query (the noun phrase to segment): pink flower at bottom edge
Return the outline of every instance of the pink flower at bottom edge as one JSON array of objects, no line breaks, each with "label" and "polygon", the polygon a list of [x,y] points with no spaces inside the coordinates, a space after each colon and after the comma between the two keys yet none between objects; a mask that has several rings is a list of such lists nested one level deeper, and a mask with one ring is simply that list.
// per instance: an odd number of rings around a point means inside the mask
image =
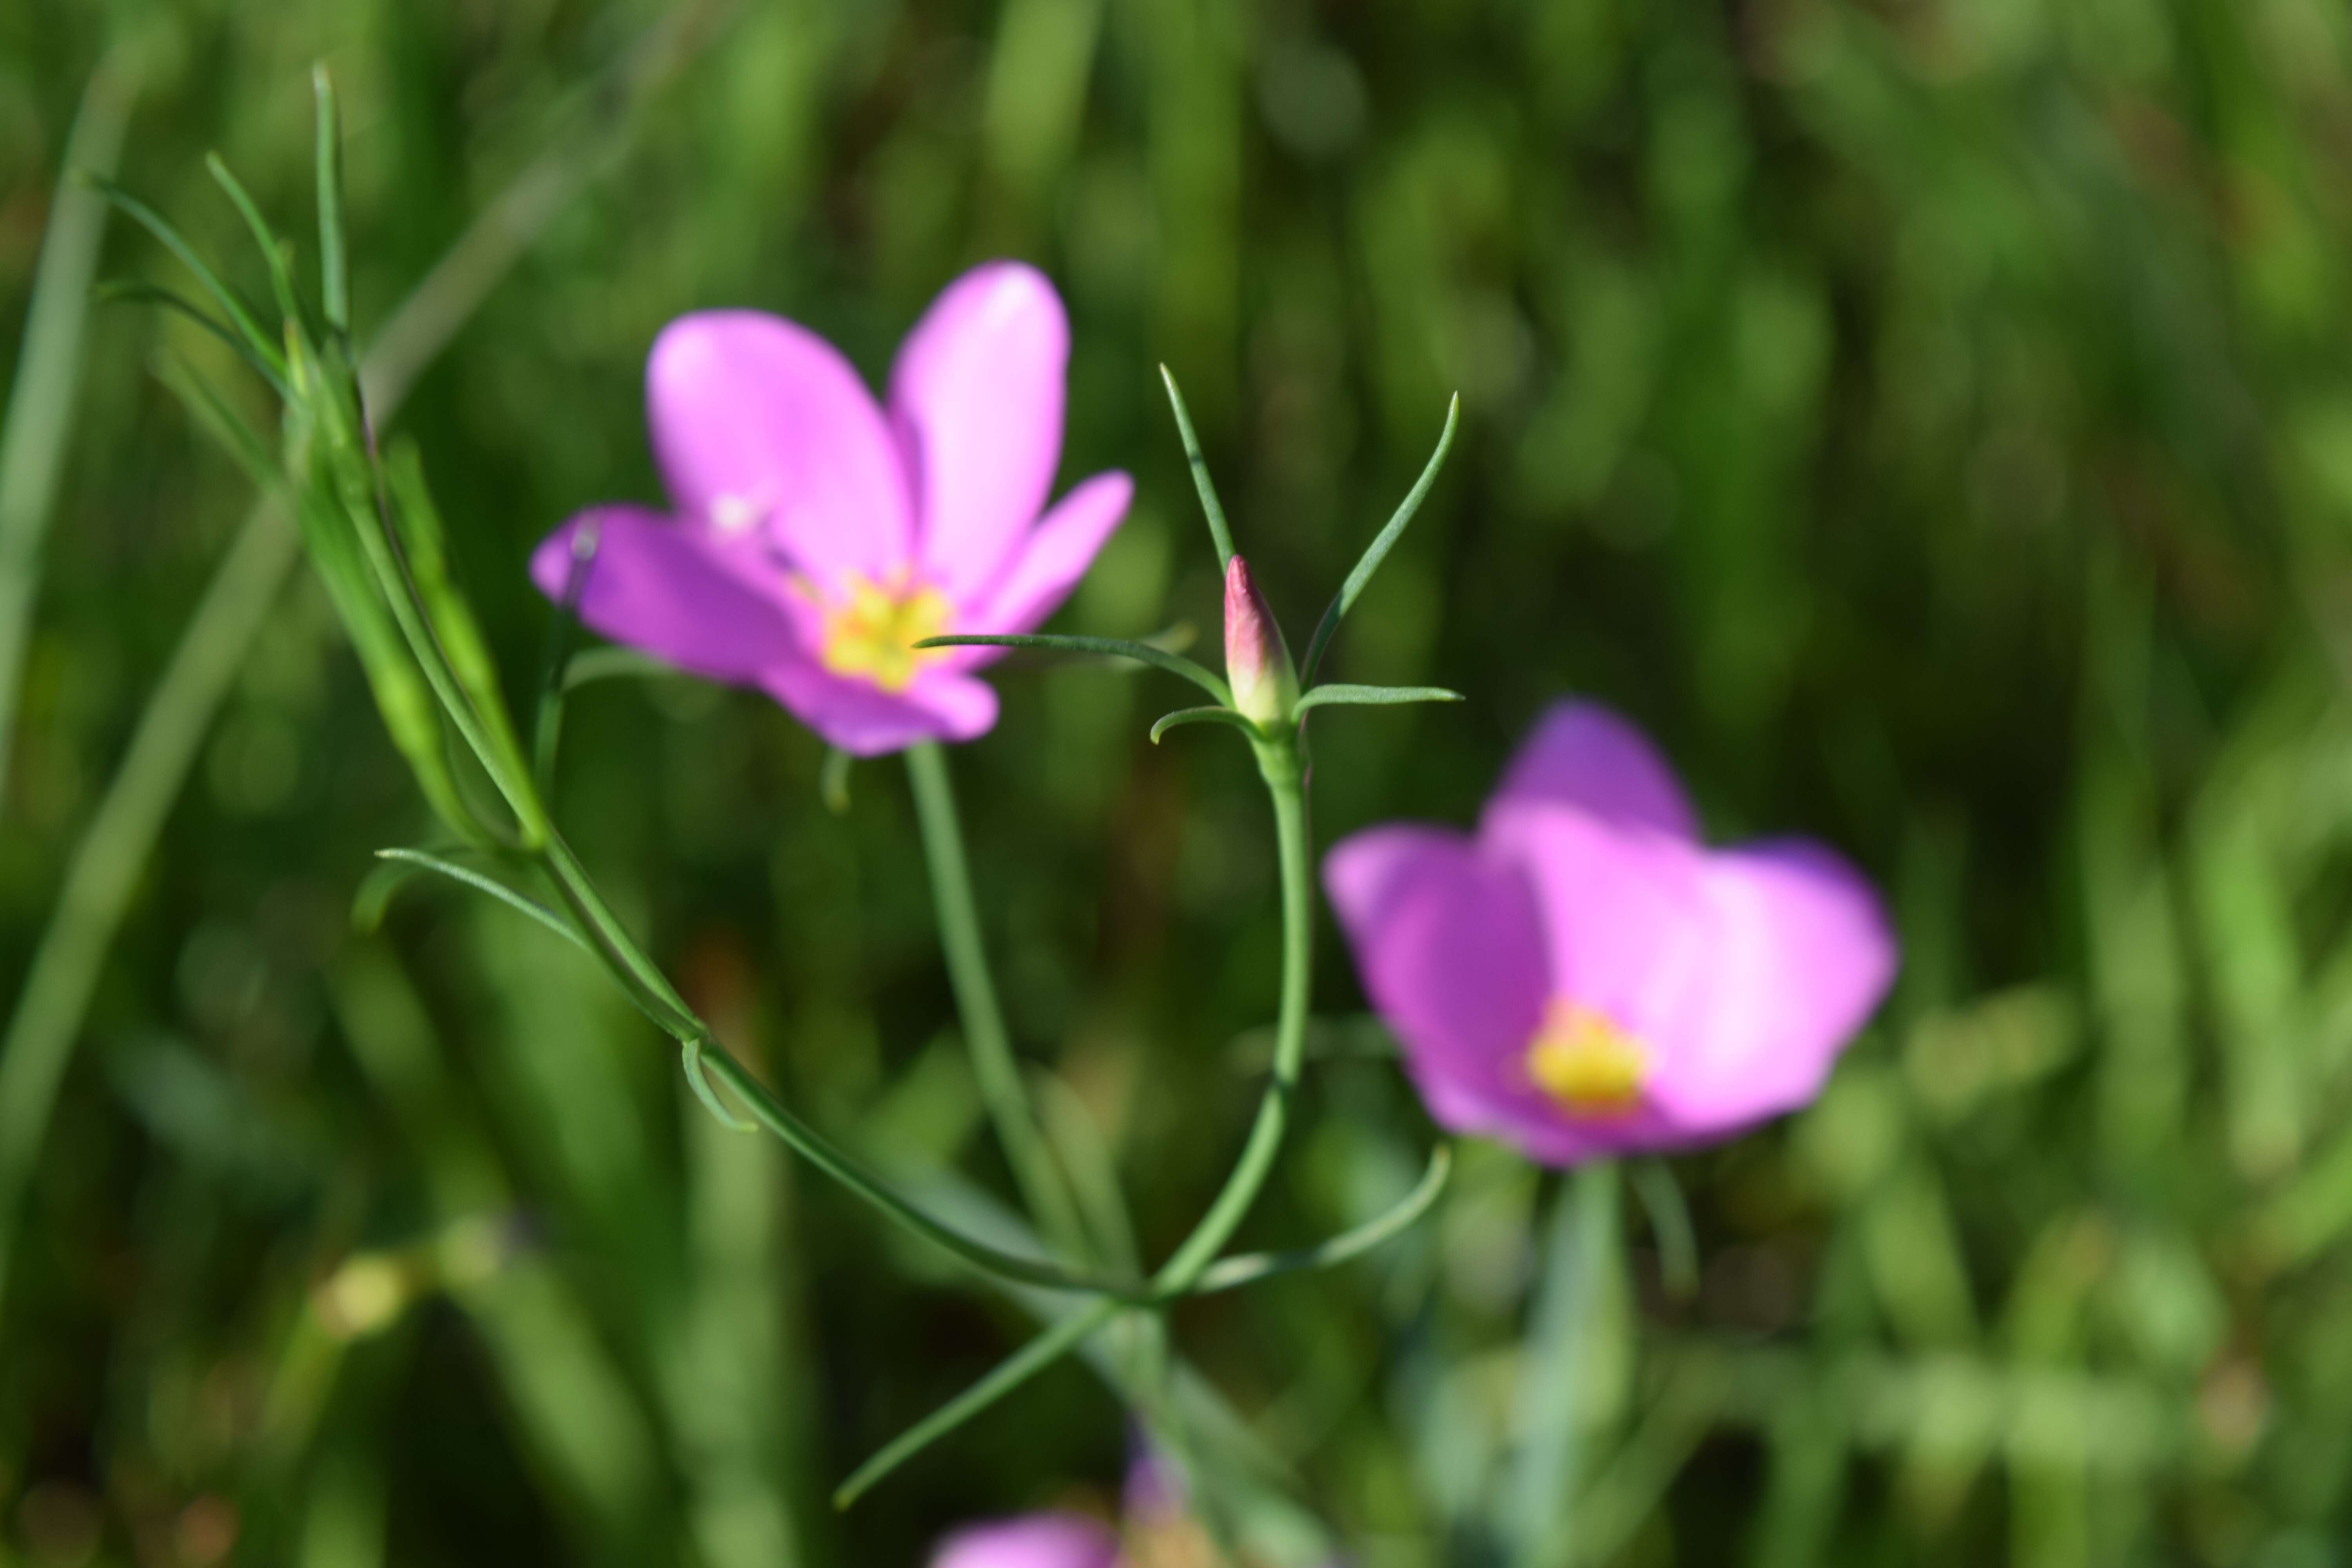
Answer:
[{"label": "pink flower at bottom edge", "polygon": [[1040,1512],[965,1527],[949,1535],[934,1549],[928,1568],[1114,1568],[1118,1557],[1119,1539],[1108,1525],[1085,1515],[1063,1512]]},{"label": "pink flower at bottom edge", "polygon": [[1610,1152],[1692,1145],[1726,1136],[1812,1099],[1840,1051],[1884,997],[1896,966],[1896,947],[1872,888],[1834,853],[1809,842],[1773,839],[1713,851],[1697,840],[1695,819],[1671,771],[1637,731],[1598,705],[1565,701],[1549,710],[1514,760],[1473,838],[1444,828],[1400,823],[1343,839],[1325,859],[1324,879],[1370,998],[1399,1037],[1408,1070],[1436,1121],[1454,1131],[1501,1139],[1544,1163],[1567,1164]]},{"label": "pink flower at bottom edge", "polygon": [[[1068,329],[1059,299],[1045,278],[1023,263],[995,262],[969,270],[943,291],[903,343],[892,373],[887,415],[834,347],[796,323],[753,310],[713,310],[680,317],[658,334],[647,364],[648,423],[672,511],[611,504],[579,513],[536,547],[530,574],[542,593],[561,601],[580,571],[578,613],[597,632],[709,678],[761,688],[830,742],[860,755],[889,752],[927,738],[969,740],[993,725],[997,698],[971,671],[999,656],[990,648],[915,649],[913,643],[942,634],[1008,634],[1034,630],[1067,595],[1125,514],[1133,487],[1123,472],[1095,475],[1045,509],[1061,450]],[[574,549],[584,530],[594,546],[583,565]]]}]

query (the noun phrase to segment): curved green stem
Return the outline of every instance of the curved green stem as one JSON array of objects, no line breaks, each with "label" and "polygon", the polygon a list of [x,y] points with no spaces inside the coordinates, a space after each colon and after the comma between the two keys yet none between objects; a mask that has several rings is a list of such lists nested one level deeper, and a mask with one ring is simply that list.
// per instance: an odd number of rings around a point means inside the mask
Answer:
[{"label": "curved green stem", "polygon": [[1242,1152],[1227,1183],[1190,1235],[1153,1278],[1154,1288],[1168,1295],[1182,1294],[1202,1276],[1240,1225],[1266,1181],[1285,1134],[1303,1058],[1311,981],[1314,895],[1312,853],[1297,747],[1286,734],[1257,742],[1258,762],[1274,805],[1283,904],[1284,959],[1275,1052],[1269,1083]]},{"label": "curved green stem", "polygon": [[1022,1080],[987,960],[952,786],[941,747],[928,740],[908,748],[905,755],[932,888],[941,943],[982,1097],[1026,1207],[1055,1248],[1075,1258],[1086,1257],[1085,1232],[1073,1197],[1045,1143]]}]

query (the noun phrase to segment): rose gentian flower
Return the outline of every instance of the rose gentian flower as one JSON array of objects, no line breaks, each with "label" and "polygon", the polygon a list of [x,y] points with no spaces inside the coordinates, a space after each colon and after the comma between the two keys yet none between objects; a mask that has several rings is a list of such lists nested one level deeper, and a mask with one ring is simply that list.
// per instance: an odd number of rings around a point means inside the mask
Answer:
[{"label": "rose gentian flower", "polygon": [[1109,1526],[1087,1516],[1063,1512],[1041,1512],[966,1527],[941,1540],[929,1560],[929,1568],[1114,1568],[1118,1562],[1119,1538]]},{"label": "rose gentian flower", "polygon": [[913,644],[942,633],[1014,634],[1034,629],[1065,599],[1124,514],[1132,490],[1127,475],[1105,472],[1079,484],[1041,518],[1060,456],[1067,343],[1066,320],[1053,287],[1031,267],[1001,261],[970,270],[943,292],[900,347],[885,415],[846,360],[822,339],[789,321],[746,310],[685,315],[659,333],[647,362],[647,405],[653,447],[672,503],[670,513],[615,503],[572,517],[533,552],[531,574],[542,592],[560,600],[577,583],[577,613],[598,632],[706,677],[761,688],[833,744],[866,755],[929,739],[968,740],[993,725],[997,698],[971,671],[1002,653],[991,648],[917,649]]},{"label": "rose gentian flower", "polygon": [[1841,1049],[1884,996],[1895,967],[1895,946],[1872,888],[1836,855],[1811,842],[1769,839],[1714,851],[1700,843],[1693,813],[1668,767],[1637,731],[1600,706],[1569,701],[1550,709],[1514,760],[1472,838],[1441,827],[1395,824],[1346,838],[1326,858],[1325,881],[1370,999],[1401,1040],[1408,1070],[1436,1121],[1454,1131],[1502,1139],[1545,1163],[1566,1164],[1615,1151],[1685,1146],[1724,1136],[1813,1098]]}]

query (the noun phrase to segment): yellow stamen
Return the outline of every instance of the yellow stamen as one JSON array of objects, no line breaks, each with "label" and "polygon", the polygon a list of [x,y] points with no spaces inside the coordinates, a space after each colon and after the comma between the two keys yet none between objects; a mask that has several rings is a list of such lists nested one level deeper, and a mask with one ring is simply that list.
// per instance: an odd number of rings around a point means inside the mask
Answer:
[{"label": "yellow stamen", "polygon": [[866,678],[883,691],[904,691],[922,667],[942,656],[945,650],[917,649],[913,644],[947,632],[953,610],[946,596],[934,587],[921,587],[909,592],[902,585],[887,586],[859,575],[849,578],[847,601],[827,609],[821,661],[825,668],[838,675]]},{"label": "yellow stamen", "polygon": [[1530,1079],[1564,1110],[1574,1116],[1604,1117],[1622,1114],[1639,1104],[1649,1062],[1649,1052],[1643,1042],[1620,1026],[1604,1013],[1581,1004],[1558,999],[1548,1004],[1542,1026],[1528,1047],[1526,1064]]}]

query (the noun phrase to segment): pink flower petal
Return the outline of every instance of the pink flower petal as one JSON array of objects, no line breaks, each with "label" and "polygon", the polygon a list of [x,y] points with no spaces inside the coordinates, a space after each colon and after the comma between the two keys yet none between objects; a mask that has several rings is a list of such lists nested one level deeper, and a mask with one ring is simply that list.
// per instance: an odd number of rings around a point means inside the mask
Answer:
[{"label": "pink flower petal", "polygon": [[1350,943],[1367,995],[1400,1038],[1409,1070],[1436,1121],[1454,1131],[1511,1138],[1549,1122],[1523,1070],[1525,1050],[1541,1021],[1549,990],[1538,916],[1529,889],[1514,869],[1480,855],[1465,838],[1441,830],[1408,825],[1371,829],[1339,842],[1324,861],[1325,886]]},{"label": "pink flower petal", "polygon": [[1062,305],[1051,284],[1034,268],[1017,262],[995,262],[969,270],[945,289],[906,339],[891,375],[889,409],[904,451],[919,522],[918,549],[927,577],[960,603],[976,599],[994,583],[1046,500],[1059,457],[1069,335]]},{"label": "pink flower petal", "polygon": [[971,631],[999,635],[1026,633],[1044,622],[1072,592],[1102,546],[1126,515],[1134,486],[1127,474],[1114,471],[1094,476],[1072,489],[1031,531],[1007,574],[972,619]]},{"label": "pink flower petal", "polygon": [[530,568],[534,584],[552,600],[562,602],[574,569],[573,537],[583,526],[596,529],[595,553],[586,567],[577,607],[581,620],[601,634],[703,675],[729,681],[747,681],[772,666],[806,662],[787,611],[761,583],[746,574],[740,552],[731,551],[702,531],[640,508],[614,505],[583,511],[550,535],[533,552]]},{"label": "pink flower petal", "polygon": [[1698,825],[1674,773],[1645,736],[1618,715],[1599,704],[1573,700],[1552,704],[1517,750],[1489,806],[1529,800],[1575,806],[1608,822],[1643,826],[1684,839],[1696,840]]},{"label": "pink flower petal", "polygon": [[926,671],[903,692],[887,692],[866,680],[842,678],[803,659],[774,665],[758,673],[761,686],[829,743],[859,756],[896,752],[922,740],[966,741],[987,731],[994,723],[998,707],[996,694],[985,682],[947,670]]},{"label": "pink flower petal", "polygon": [[721,310],[688,314],[663,329],[646,367],[648,407],[655,452],[677,510],[726,535],[756,531],[787,554],[797,568],[830,586],[852,573],[882,582],[912,561],[910,510],[898,452],[880,413],[856,373],[830,344],[793,322],[754,310]]},{"label": "pink flower petal", "polygon": [[1108,1525],[1086,1516],[1061,1512],[1040,1512],[961,1529],[942,1541],[929,1558],[929,1568],[1114,1568],[1118,1553],[1118,1538]]},{"label": "pink flower petal", "polygon": [[1841,1050],[1884,998],[1896,969],[1896,945],[1873,889],[1850,865],[1821,846],[1802,841],[1767,841],[1710,855],[1706,877],[1719,915],[1712,978],[1670,1080],[1659,1084],[1659,1098],[1685,1124],[1718,1131],[1753,1122],[1808,1102],[1818,1092]]}]

